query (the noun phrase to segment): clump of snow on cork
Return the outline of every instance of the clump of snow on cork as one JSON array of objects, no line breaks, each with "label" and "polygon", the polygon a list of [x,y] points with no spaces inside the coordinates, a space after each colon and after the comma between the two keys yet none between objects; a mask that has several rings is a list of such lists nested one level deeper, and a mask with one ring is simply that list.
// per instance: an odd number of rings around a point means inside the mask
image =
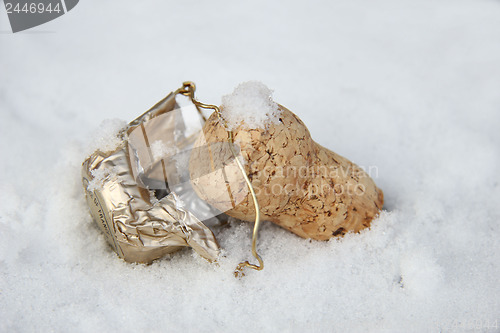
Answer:
[{"label": "clump of snow on cork", "polygon": [[249,81],[240,84],[234,89],[233,93],[222,97],[222,102],[221,109],[222,115],[227,124],[229,130],[233,130],[239,126],[245,129],[255,129],[257,128],[266,129],[269,123],[278,123],[281,112],[277,103],[273,101],[272,96],[273,90],[269,89],[266,85],[258,81]]}]

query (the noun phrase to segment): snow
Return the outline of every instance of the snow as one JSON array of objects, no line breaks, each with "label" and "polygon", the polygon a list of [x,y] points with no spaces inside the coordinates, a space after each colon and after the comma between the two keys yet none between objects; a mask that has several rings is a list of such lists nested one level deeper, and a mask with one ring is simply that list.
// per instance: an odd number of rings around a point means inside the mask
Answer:
[{"label": "snow", "polygon": [[[212,2],[164,2],[142,7],[135,2],[81,1],[70,13],[26,33],[10,34],[5,11],[0,8],[0,155],[0,331],[213,331],[412,332],[467,331],[498,332],[494,325],[500,318],[499,167],[500,125],[500,2],[491,0],[379,1],[246,2],[217,0]],[[198,99],[211,105],[240,82],[258,79],[274,89],[274,100],[292,110],[303,120],[318,143],[378,173],[375,182],[385,191],[385,210],[369,230],[327,242],[306,241],[270,223],[264,223],[257,244],[266,266],[262,272],[247,270],[244,279],[235,279],[231,273],[240,261],[250,259],[251,224],[234,223],[216,232],[224,253],[218,265],[210,264],[187,249],[148,266],[128,264],[118,259],[88,214],[79,172],[95,130],[104,119],[120,119],[129,122],[187,80],[196,82]]]},{"label": "snow", "polygon": [[104,181],[106,180],[115,178],[117,175],[117,170],[114,168],[109,169],[107,168],[102,168],[100,169],[92,170],[91,173],[94,178],[88,183],[87,188],[88,191],[92,191],[98,189],[98,190],[102,190],[104,185]]},{"label": "snow", "polygon": [[239,126],[246,129],[265,129],[271,123],[279,124],[280,111],[276,102],[273,101],[272,96],[273,91],[261,82],[257,81],[248,81],[239,84],[231,94],[222,97],[221,112],[229,130],[234,130]]},{"label": "snow", "polygon": [[124,129],[127,125],[127,122],[121,119],[104,119],[101,123],[97,129],[93,130],[91,137],[88,143],[85,147],[86,157],[90,156],[93,153],[97,150],[104,152],[109,152],[115,150],[123,141],[120,135],[120,131]]},{"label": "snow", "polygon": [[159,160],[166,157],[169,157],[175,154],[177,151],[176,147],[172,146],[172,147],[167,146],[164,142],[160,140],[157,140],[152,143],[151,144],[151,151],[154,160]]}]

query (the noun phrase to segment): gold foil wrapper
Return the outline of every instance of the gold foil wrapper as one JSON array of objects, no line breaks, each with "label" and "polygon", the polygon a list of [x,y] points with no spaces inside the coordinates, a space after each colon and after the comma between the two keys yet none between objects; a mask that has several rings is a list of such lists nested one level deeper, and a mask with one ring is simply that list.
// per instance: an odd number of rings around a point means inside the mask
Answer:
[{"label": "gold foil wrapper", "polygon": [[93,218],[102,230],[107,240],[117,254],[126,261],[147,263],[185,247],[191,247],[201,256],[210,261],[215,261],[219,253],[219,245],[212,231],[207,225],[218,224],[221,213],[197,197],[189,182],[188,168],[185,164],[189,159],[190,148],[199,134],[203,123],[197,112],[196,106],[184,101],[184,105],[180,105],[178,99],[183,97],[176,93],[170,93],[167,97],[132,122],[121,131],[122,143],[113,151],[96,151],[83,163],[82,174],[87,201]]}]

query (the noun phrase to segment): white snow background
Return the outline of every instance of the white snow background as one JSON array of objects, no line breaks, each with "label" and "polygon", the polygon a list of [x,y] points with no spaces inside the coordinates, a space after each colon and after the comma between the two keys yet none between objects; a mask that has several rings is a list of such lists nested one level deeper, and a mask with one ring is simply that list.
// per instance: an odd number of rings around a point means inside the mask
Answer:
[{"label": "white snow background", "polygon": [[[3,7],[0,14],[0,331],[80,332],[103,331],[181,332],[288,331],[384,332],[499,331],[493,324],[500,319],[499,173],[500,161],[500,0],[264,1],[85,1],[60,18],[28,31],[12,34]],[[261,272],[248,270],[245,279],[234,279],[232,272],[239,261],[250,259],[251,224],[232,225],[218,236],[226,255],[216,267],[186,250],[147,266],[123,263],[110,248],[88,214],[80,178],[80,167],[93,135],[103,120],[118,118],[129,122],[188,79],[197,82],[199,100],[216,104],[240,82],[258,79],[274,90],[274,99],[296,113],[305,122],[316,141],[362,166],[376,166],[375,182],[385,193],[385,210],[368,231],[327,242],[306,241],[266,221],[262,227],[258,247],[267,267]]]}]

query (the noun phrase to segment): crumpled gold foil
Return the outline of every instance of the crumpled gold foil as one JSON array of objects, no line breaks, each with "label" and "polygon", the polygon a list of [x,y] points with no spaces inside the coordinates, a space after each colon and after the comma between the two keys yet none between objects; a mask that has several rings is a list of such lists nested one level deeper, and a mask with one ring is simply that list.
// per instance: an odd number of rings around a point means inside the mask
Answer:
[{"label": "crumpled gold foil", "polygon": [[[152,108],[130,123],[120,134],[124,141],[113,151],[96,151],[83,163],[82,174],[87,201],[94,220],[99,225],[113,249],[120,257],[130,262],[148,263],[184,247],[191,247],[200,255],[210,261],[216,260],[220,249],[213,232],[190,209],[194,209],[203,216],[204,221],[212,221],[219,213],[185,189],[191,185],[184,180],[180,167],[176,164],[182,155],[182,148],[191,145],[199,133],[188,130],[181,113],[176,111],[183,109],[176,102],[178,96],[174,91]],[[158,152],[152,148],[154,144],[172,150],[171,156],[158,156]],[[180,195],[185,195],[181,201]]]}]

